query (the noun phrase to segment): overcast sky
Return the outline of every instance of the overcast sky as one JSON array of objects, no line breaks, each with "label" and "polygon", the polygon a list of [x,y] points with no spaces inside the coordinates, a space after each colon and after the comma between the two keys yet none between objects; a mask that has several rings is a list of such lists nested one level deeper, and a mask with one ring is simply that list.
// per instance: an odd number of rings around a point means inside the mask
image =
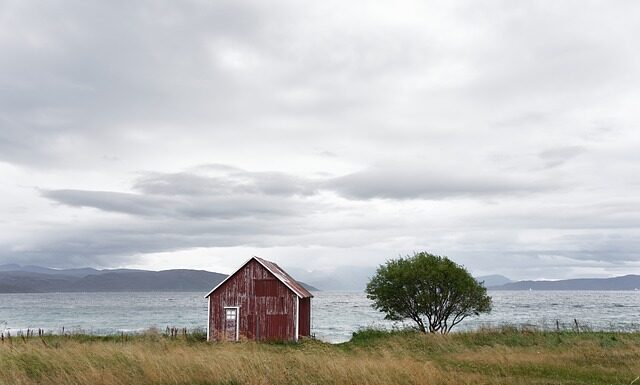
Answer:
[{"label": "overcast sky", "polygon": [[46,1],[0,0],[0,262],[68,267],[200,268],[228,273],[253,254],[295,269],[329,270],[337,266],[375,266],[390,258],[422,250],[451,257],[477,274],[501,273],[515,279],[562,278],[640,273],[640,1],[447,1],[443,2],[295,1]]}]

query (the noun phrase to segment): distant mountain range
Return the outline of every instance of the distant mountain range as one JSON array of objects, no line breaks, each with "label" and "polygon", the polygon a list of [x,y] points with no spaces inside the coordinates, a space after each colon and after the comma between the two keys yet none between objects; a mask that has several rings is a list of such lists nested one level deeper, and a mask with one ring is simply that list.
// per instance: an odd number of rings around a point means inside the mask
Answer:
[{"label": "distant mountain range", "polygon": [[603,291],[610,290],[640,290],[640,275],[627,275],[611,278],[596,278],[574,279],[551,281],[547,280],[533,281],[521,281],[508,283],[491,287],[489,289],[498,290],[599,290]]},{"label": "distant mountain range", "polygon": [[[640,275],[629,275],[620,277],[558,280],[554,281],[545,280],[533,281],[514,281],[505,276],[495,274],[475,277],[479,282],[483,282],[485,287],[491,290],[607,290],[631,290],[640,289]],[[370,278],[375,274],[375,268],[359,267],[340,267],[332,272],[308,272],[303,270],[291,269],[292,275],[323,290],[357,291],[362,292]]]},{"label": "distant mountain range", "polygon": [[[100,270],[91,268],[55,269],[38,266],[23,266],[15,264],[0,265],[0,293],[80,292],[177,291],[198,291],[206,293],[224,279],[227,275],[210,271],[181,269],[158,271],[151,271],[131,269],[110,269]],[[575,279],[551,281],[547,280],[531,281],[513,281],[503,275],[487,275],[475,277],[491,290],[633,290],[640,289],[640,275],[632,275],[610,278]],[[290,269],[289,272],[309,290],[363,291],[369,279],[375,272],[375,268],[357,267],[341,267],[332,272],[310,272],[299,269]]]},{"label": "distant mountain range", "polygon": [[[206,293],[226,278],[226,274],[197,270],[178,269],[174,270],[152,271],[129,269],[98,270],[91,268],[65,269],[54,269],[37,266],[24,266],[13,264],[0,265],[0,293],[32,293],[55,292],[128,292],[139,291],[143,292],[156,291],[198,291]],[[317,290],[316,288],[301,282],[309,290]]]},{"label": "distant mountain range", "polygon": [[500,275],[487,275],[485,276],[481,276],[475,277],[477,281],[482,282],[483,282],[485,287],[492,287],[504,285],[513,282],[512,280],[504,276]]},{"label": "distant mountain range", "polygon": [[376,267],[346,266],[339,266],[331,271],[310,271],[295,268],[287,269],[287,272],[297,279],[324,290],[339,291],[352,291],[363,292],[369,279],[376,273]]}]

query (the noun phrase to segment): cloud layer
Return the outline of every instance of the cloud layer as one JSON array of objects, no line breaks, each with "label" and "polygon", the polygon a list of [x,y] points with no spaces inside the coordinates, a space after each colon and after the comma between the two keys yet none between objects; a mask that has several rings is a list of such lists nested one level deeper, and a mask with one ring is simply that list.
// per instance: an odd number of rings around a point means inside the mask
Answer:
[{"label": "cloud layer", "polygon": [[391,257],[424,249],[451,256],[479,273],[502,273],[515,278],[555,278],[640,272],[640,201],[640,138],[637,134],[640,81],[637,16],[640,6],[632,2],[547,4],[491,2],[322,2],[318,3],[237,1],[202,2],[197,0],[178,3],[158,1],[41,3],[11,0],[0,5],[0,221],[0,262],[37,263],[55,266],[192,267],[227,270],[251,254],[262,254],[294,268],[327,270],[339,265],[373,266]]}]

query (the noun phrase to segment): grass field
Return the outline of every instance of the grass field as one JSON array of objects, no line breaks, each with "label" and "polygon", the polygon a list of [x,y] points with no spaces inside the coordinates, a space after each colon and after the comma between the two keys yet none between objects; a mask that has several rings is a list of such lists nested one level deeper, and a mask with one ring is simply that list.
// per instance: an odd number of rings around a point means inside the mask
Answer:
[{"label": "grass field", "polygon": [[133,336],[100,337],[83,335],[15,338],[0,343],[0,385],[47,384],[109,385],[122,384],[177,384],[181,385],[230,384],[466,384],[640,384],[640,333],[583,333],[530,331],[513,328],[446,335],[422,335],[412,332],[385,332],[370,330],[358,332],[349,343],[333,345],[311,340],[299,344],[233,343],[216,344],[203,342],[199,334],[171,338],[156,332]]}]

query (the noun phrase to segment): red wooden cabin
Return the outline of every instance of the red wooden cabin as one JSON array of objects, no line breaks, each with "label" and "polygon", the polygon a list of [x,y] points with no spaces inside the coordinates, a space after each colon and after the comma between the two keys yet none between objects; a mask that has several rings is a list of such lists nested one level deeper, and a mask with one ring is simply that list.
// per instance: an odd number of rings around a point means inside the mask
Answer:
[{"label": "red wooden cabin", "polygon": [[311,302],[312,294],[276,264],[254,256],[243,264],[237,271],[230,275],[211,291],[207,294],[208,306],[208,320],[207,339],[219,341],[224,340],[236,341],[241,339],[297,341],[301,337],[311,335]]}]

